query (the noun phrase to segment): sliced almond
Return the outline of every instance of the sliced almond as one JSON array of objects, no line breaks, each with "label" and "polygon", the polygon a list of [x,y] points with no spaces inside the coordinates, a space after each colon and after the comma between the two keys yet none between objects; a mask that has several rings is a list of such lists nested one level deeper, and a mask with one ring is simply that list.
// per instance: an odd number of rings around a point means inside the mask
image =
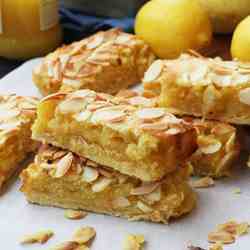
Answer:
[{"label": "sliced almond", "polygon": [[63,114],[72,113],[79,113],[83,110],[84,106],[84,104],[83,100],[79,99],[68,99],[62,102],[58,105],[58,111]]},{"label": "sliced almond", "polygon": [[102,44],[104,40],[104,36],[101,34],[97,34],[99,35],[95,35],[94,40],[93,38],[91,42],[87,44],[87,48],[90,49],[94,49],[101,45]]},{"label": "sliced almond", "polygon": [[69,99],[83,99],[91,97],[96,98],[97,94],[95,92],[88,89],[83,89],[81,90],[76,91],[72,93],[71,93],[69,97],[71,98]]},{"label": "sliced almond", "polygon": [[140,96],[134,96],[136,97],[129,98],[128,101],[131,105],[138,106],[146,107],[150,107],[154,106],[154,101],[151,99]]},{"label": "sliced almond", "polygon": [[84,211],[77,210],[73,210],[69,209],[70,210],[66,210],[64,216],[69,219],[76,220],[84,218],[88,215],[88,213]]},{"label": "sliced almond", "polygon": [[89,167],[85,166],[87,167],[84,167],[82,178],[82,180],[89,183],[93,182],[98,179],[99,174],[97,170],[93,168]]},{"label": "sliced almond", "polygon": [[66,85],[73,87],[78,88],[81,86],[81,82],[80,79],[76,79],[68,78],[64,77],[62,80],[62,82],[65,86]]},{"label": "sliced almond", "polygon": [[144,183],[140,186],[131,190],[130,194],[133,195],[143,195],[151,193],[159,187],[160,183],[161,182],[155,182],[153,183]]},{"label": "sliced almond", "polygon": [[125,239],[123,243],[122,249],[125,250],[142,250],[145,240],[143,235],[135,235],[129,234],[131,235],[128,235]]},{"label": "sliced almond", "polygon": [[217,231],[219,232],[213,232],[209,233],[208,237],[208,241],[211,243],[215,243],[220,242],[224,244],[230,244],[235,242],[235,237],[231,234],[227,232],[221,231]]},{"label": "sliced almond", "polygon": [[150,193],[146,195],[145,196],[146,200],[150,202],[150,205],[152,202],[152,204],[161,200],[161,195],[162,197],[161,192],[162,194],[161,189],[161,187],[158,187],[158,188],[151,193]]},{"label": "sliced almond", "polygon": [[152,208],[141,201],[138,201],[137,203],[137,207],[142,211],[145,213],[150,213],[154,210]]},{"label": "sliced almond", "polygon": [[78,250],[79,244],[75,242],[71,241],[66,241],[68,242],[64,242],[57,245],[49,249],[52,250]]},{"label": "sliced almond", "polygon": [[140,125],[140,127],[142,130],[149,131],[165,131],[167,128],[168,130],[169,124],[165,122],[157,122],[155,123],[144,123]]},{"label": "sliced almond", "polygon": [[183,132],[183,129],[176,127],[175,127],[168,129],[165,133],[165,134],[170,135],[174,135],[179,134]]},{"label": "sliced almond", "polygon": [[87,120],[91,117],[92,114],[93,113],[87,110],[86,110],[84,111],[83,111],[79,113],[74,114],[74,116],[73,116],[75,120],[79,122],[83,122]]},{"label": "sliced almond", "polygon": [[112,179],[111,179],[104,177],[100,177],[92,186],[92,191],[98,193],[96,192],[101,192],[105,190],[112,182]]},{"label": "sliced almond", "polygon": [[239,93],[239,99],[241,103],[248,105],[250,105],[250,88],[244,88],[246,89],[242,89]]},{"label": "sliced almond", "polygon": [[111,104],[106,102],[107,101],[97,101],[99,102],[92,103],[87,106],[87,110],[88,110],[92,112],[93,112],[97,110],[102,108],[111,106]]},{"label": "sliced almond", "polygon": [[199,136],[198,139],[198,145],[201,152],[205,154],[212,154],[217,152],[221,149],[222,145],[222,144],[219,140],[210,138],[205,136]]},{"label": "sliced almond", "polygon": [[158,78],[162,71],[164,66],[162,61],[160,60],[156,60],[149,68],[146,72],[144,76],[143,82],[149,82],[153,81],[157,78]]},{"label": "sliced almond", "polygon": [[21,239],[20,243],[23,244],[31,244],[38,243],[43,244],[47,242],[54,234],[54,232],[50,230],[45,230],[47,231],[42,231],[34,234],[25,236]]},{"label": "sliced almond", "polygon": [[120,197],[118,198],[113,201],[113,206],[116,208],[125,208],[129,206],[130,206],[131,203],[130,202],[126,197]]},{"label": "sliced almond", "polygon": [[161,108],[145,108],[143,109],[142,109],[136,112],[137,117],[142,120],[145,121],[153,121],[158,119],[164,116],[166,112],[165,113],[165,109]]},{"label": "sliced almond", "polygon": [[57,165],[57,166],[56,170],[55,175],[54,177],[56,178],[60,178],[62,177],[67,173],[71,166],[73,161],[74,156],[73,155],[70,151],[68,154],[63,157],[63,158],[58,161],[56,165]]},{"label": "sliced almond", "polygon": [[127,42],[131,40],[131,36],[127,34],[126,35],[125,33],[120,35],[116,38],[115,42],[118,43],[123,44],[127,44]]},{"label": "sliced almond", "polygon": [[72,240],[72,241],[77,243],[80,244],[85,244],[90,242],[96,235],[95,229],[91,227],[82,227],[78,229],[77,229],[73,235]]},{"label": "sliced almond", "polygon": [[122,89],[124,90],[120,90],[116,95],[118,97],[129,98],[133,97],[138,96],[138,93],[132,90],[128,89]]},{"label": "sliced almond", "polygon": [[214,180],[210,177],[204,177],[202,178],[201,178],[197,180],[192,182],[192,187],[197,188],[205,188],[209,187],[214,186]]},{"label": "sliced almond", "polygon": [[92,119],[95,121],[101,121],[114,123],[123,121],[126,117],[126,114],[122,111],[117,110],[113,110],[109,109],[111,110],[104,110],[96,111],[93,116]]}]

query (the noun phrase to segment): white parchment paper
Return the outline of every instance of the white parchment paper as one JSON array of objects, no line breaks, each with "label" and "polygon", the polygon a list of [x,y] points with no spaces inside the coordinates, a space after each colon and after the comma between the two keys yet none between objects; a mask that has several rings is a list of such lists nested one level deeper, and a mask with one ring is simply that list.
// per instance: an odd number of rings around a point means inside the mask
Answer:
[{"label": "white parchment paper", "polygon": [[[74,230],[81,226],[89,225],[94,227],[97,232],[97,236],[91,247],[92,250],[117,250],[122,249],[122,239],[129,233],[137,233],[144,234],[147,242],[145,250],[186,250],[189,243],[201,247],[208,248],[207,235],[219,223],[223,223],[232,218],[241,221],[250,221],[250,170],[242,166],[233,179],[224,179],[216,182],[216,186],[211,188],[201,190],[197,190],[198,196],[198,207],[189,215],[173,222],[168,225],[164,225],[142,222],[129,222],[124,219],[101,215],[89,214],[84,220],[74,221],[64,219],[64,210],[56,208],[42,207],[36,205],[32,205],[27,203],[23,194],[19,191],[20,183],[19,179],[14,177],[4,194],[0,196],[0,250],[18,250],[27,249],[31,250],[48,249],[56,244],[66,240],[69,240]],[[0,81],[0,93],[16,93],[20,95],[30,95],[39,96],[39,92],[33,84],[31,78],[31,74],[32,68],[41,60],[37,59],[28,62],[24,64],[19,68],[8,75]],[[18,242],[21,237],[25,234],[33,233],[45,229],[49,229],[54,230],[55,236],[47,244],[43,245],[21,246]],[[250,235],[246,235],[239,238],[236,243],[225,247],[225,249],[236,250],[250,250]],[[240,188],[242,193],[237,195],[232,192],[236,188]]]}]

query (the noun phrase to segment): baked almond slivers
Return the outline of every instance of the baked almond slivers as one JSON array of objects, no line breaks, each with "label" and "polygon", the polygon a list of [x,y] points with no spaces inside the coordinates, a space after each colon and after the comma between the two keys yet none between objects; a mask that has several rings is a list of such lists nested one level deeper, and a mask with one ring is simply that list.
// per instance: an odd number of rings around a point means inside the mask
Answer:
[{"label": "baked almond slivers", "polygon": [[125,239],[123,243],[123,245],[122,249],[125,250],[142,250],[143,248],[143,246],[145,242],[144,236],[142,235],[137,235],[129,234]]},{"label": "baked almond slivers", "polygon": [[210,177],[204,177],[202,178],[201,178],[195,181],[192,181],[192,187],[197,188],[207,188],[213,186],[214,186],[214,180]]},{"label": "baked almond slivers", "polygon": [[84,218],[88,215],[88,213],[84,211],[77,210],[73,210],[69,209],[70,210],[66,210],[64,216],[69,219],[76,220]]},{"label": "baked almond slivers", "polygon": [[41,231],[34,234],[28,235],[23,237],[20,241],[21,244],[31,244],[38,243],[43,244],[47,242],[54,234],[54,232],[50,230],[45,230],[47,231]]},{"label": "baked almond slivers", "polygon": [[72,240],[73,242],[77,242],[79,244],[86,244],[90,242],[96,235],[96,233],[94,229],[95,228],[89,227],[82,227],[78,229],[77,229],[73,235]]}]

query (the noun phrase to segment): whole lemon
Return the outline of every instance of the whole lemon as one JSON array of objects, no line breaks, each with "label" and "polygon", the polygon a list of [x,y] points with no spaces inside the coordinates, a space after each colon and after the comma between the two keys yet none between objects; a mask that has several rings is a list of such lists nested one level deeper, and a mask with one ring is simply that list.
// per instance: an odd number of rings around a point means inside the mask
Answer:
[{"label": "whole lemon", "polygon": [[139,11],[136,17],[135,26],[135,33],[150,45],[158,57],[163,58],[176,58],[183,52],[189,49],[199,49],[205,47],[210,43],[212,36],[212,26],[208,14],[202,7],[198,0],[151,0],[144,5]]},{"label": "whole lemon", "polygon": [[239,23],[234,32],[232,41],[231,46],[231,53],[233,58],[236,58],[242,61],[250,61],[250,16],[249,16]]}]

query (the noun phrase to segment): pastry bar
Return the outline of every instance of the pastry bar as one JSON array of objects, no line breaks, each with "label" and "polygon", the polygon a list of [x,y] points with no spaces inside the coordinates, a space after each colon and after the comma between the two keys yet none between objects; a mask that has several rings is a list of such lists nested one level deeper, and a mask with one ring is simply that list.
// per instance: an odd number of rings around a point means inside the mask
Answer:
[{"label": "pastry bar", "polygon": [[40,150],[33,163],[21,173],[22,185],[21,190],[25,195],[29,202],[45,205],[67,208],[88,210],[90,211],[124,217],[133,220],[146,220],[165,223],[171,218],[178,217],[192,210],[196,202],[196,196],[190,187],[187,183],[188,172],[187,168],[183,167],[168,175],[158,182],[144,183],[139,180],[119,173],[106,168],[82,157],[77,156],[68,151],[65,151],[54,147],[43,145]]},{"label": "pastry bar", "polygon": [[38,104],[38,118],[34,124],[33,129],[33,138],[71,151],[105,166],[113,168],[121,173],[134,176],[144,181],[153,181],[161,179],[166,174],[175,170],[177,166],[193,153],[196,148],[196,133],[194,128],[188,123],[166,112],[165,108],[138,108],[138,98],[134,98],[126,99],[103,94],[88,90],[80,90],[72,93],[57,93],[46,97]]},{"label": "pastry bar", "polygon": [[28,153],[35,151],[38,143],[33,142],[31,139],[31,126],[35,118],[36,114],[36,105],[38,101],[34,98],[30,97],[24,97],[13,95],[2,95],[0,98],[0,188],[19,168],[18,164],[22,161],[27,157]]},{"label": "pastry bar", "polygon": [[179,115],[189,115],[218,120],[235,124],[250,124],[250,64],[236,61],[223,61],[219,58],[212,59],[200,57],[195,57],[184,53],[179,59],[173,60],[158,60],[154,62],[145,74],[143,82],[145,91],[150,92],[155,96],[159,96],[159,105],[163,107],[167,107],[169,111]]},{"label": "pastry bar", "polygon": [[115,94],[121,89],[126,88],[131,85],[139,83],[144,73],[153,61],[155,57],[148,45],[142,40],[131,34],[124,33],[118,29],[112,29],[105,32],[100,32],[88,38],[67,46],[63,46],[47,56],[39,66],[34,69],[33,74],[33,80],[40,90],[43,95],[47,95],[59,91],[71,91],[88,88],[97,91]]},{"label": "pastry bar", "polygon": [[202,175],[216,177],[220,177],[230,175],[230,171],[233,166],[233,164],[238,157],[240,152],[240,148],[236,133],[236,128],[228,124],[220,122],[212,121],[204,121],[200,119],[196,119],[188,117],[184,119],[190,122],[192,122],[197,131],[197,140],[198,148],[195,153],[191,156],[189,164],[193,171],[193,174],[198,175]]}]

